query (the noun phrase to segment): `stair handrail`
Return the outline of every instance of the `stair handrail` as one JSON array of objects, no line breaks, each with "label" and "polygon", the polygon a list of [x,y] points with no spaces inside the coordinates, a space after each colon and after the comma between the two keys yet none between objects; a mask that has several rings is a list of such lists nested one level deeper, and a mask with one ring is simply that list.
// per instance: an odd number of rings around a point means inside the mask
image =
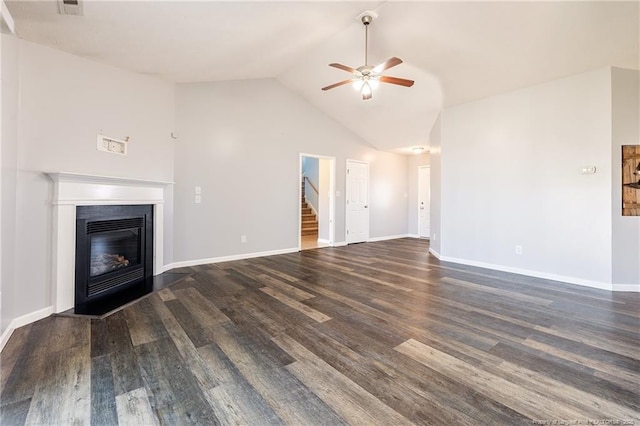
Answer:
[{"label": "stair handrail", "polygon": [[313,183],[309,178],[310,177],[306,176],[307,175],[303,176],[304,180],[306,180],[309,184],[312,189],[313,189],[316,194],[319,194],[319,192],[315,185]]}]

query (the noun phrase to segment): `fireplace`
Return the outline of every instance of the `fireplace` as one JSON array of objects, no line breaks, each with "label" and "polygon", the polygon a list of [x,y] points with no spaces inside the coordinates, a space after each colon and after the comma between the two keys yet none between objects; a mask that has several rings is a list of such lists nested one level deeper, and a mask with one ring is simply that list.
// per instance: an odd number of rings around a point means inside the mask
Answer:
[{"label": "fireplace", "polygon": [[[168,182],[106,176],[91,175],[63,172],[46,173],[54,183],[51,201],[52,207],[51,290],[52,302],[51,311],[57,313],[69,311],[76,306],[75,294],[76,260],[77,208],[85,206],[97,207],[118,206],[152,206],[152,234],[145,234],[145,256],[152,255],[153,259],[151,268],[145,268],[145,275],[152,269],[152,275],[161,274],[164,270],[164,210],[165,190],[170,188],[173,183]],[[140,292],[139,287],[134,285],[127,291],[109,290],[113,296],[110,301],[105,297],[94,299],[96,303],[91,303],[91,308],[102,305],[102,309],[123,293]],[[97,221],[111,219],[98,217]],[[82,246],[85,252],[89,251],[88,247]],[[123,273],[128,266],[120,268]],[[125,298],[121,297],[121,302],[126,303]],[[97,292],[104,297],[108,294]]]},{"label": "fireplace", "polygon": [[95,205],[93,206],[76,206],[76,221],[75,313],[86,314],[101,314],[151,291],[153,272],[153,205]]}]

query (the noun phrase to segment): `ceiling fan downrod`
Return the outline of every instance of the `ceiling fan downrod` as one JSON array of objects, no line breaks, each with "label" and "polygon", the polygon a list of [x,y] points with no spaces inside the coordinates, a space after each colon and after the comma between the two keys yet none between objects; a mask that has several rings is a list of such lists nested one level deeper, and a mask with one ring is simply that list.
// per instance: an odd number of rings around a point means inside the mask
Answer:
[{"label": "ceiling fan downrod", "polygon": [[365,28],[365,39],[364,60],[364,65],[367,66],[368,64],[368,28],[369,24],[373,21],[373,17],[369,15],[364,15],[361,19],[363,24]]}]

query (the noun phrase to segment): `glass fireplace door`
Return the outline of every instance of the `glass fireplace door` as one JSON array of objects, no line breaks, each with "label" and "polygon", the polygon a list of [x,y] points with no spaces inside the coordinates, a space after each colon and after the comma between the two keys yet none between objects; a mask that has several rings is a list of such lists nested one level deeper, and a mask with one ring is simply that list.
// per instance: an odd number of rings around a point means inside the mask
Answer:
[{"label": "glass fireplace door", "polygon": [[140,265],[141,259],[141,235],[140,228],[120,230],[103,233],[90,234],[90,259],[89,276],[94,277],[126,268],[132,266]]}]

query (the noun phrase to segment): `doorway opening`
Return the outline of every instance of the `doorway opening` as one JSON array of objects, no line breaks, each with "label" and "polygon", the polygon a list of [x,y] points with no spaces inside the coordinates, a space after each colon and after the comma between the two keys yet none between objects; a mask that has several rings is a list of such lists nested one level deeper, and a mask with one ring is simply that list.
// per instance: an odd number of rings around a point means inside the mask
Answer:
[{"label": "doorway opening", "polygon": [[299,208],[300,208],[298,233],[299,237],[299,250],[313,249],[333,246],[335,239],[335,157],[301,153],[299,165],[300,174],[298,183],[300,199]]}]

